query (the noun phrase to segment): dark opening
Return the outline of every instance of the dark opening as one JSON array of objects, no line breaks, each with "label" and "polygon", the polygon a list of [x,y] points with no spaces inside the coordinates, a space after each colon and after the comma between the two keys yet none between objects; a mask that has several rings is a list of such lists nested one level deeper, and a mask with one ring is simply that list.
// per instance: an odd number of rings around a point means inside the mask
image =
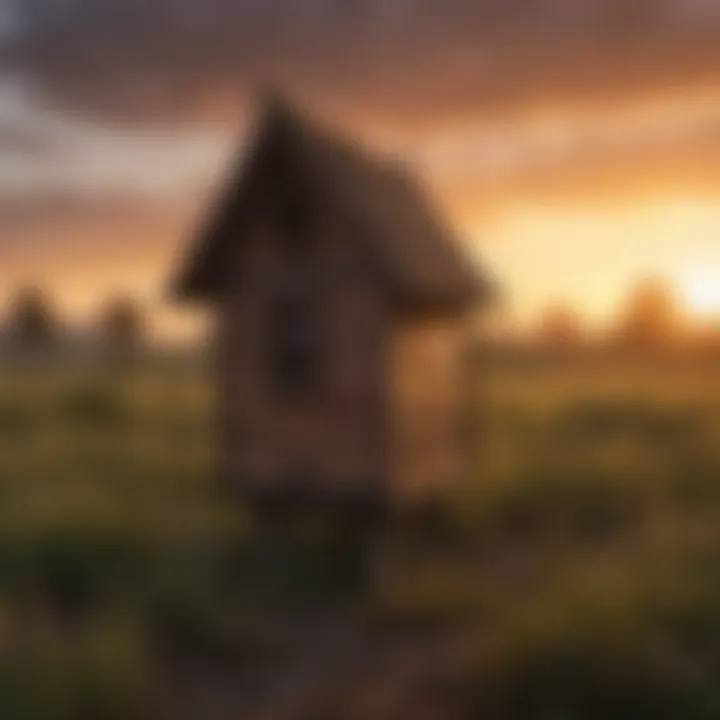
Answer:
[{"label": "dark opening", "polygon": [[285,398],[295,398],[308,395],[319,388],[321,376],[321,330],[318,303],[309,293],[292,293],[272,300],[270,308],[268,349],[269,353],[268,363],[272,388],[275,394]]},{"label": "dark opening", "polygon": [[309,238],[313,217],[312,209],[308,200],[302,193],[297,192],[288,195],[280,205],[277,212],[282,237],[290,244],[296,243],[301,244],[305,243]]}]

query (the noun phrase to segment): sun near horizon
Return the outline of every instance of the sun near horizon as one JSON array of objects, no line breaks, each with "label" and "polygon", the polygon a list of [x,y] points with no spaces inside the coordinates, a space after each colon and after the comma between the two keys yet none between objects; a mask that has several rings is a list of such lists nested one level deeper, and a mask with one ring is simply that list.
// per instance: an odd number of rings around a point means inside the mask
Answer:
[{"label": "sun near horizon", "polygon": [[580,204],[532,204],[510,208],[477,234],[477,245],[481,258],[490,253],[495,268],[503,275],[513,316],[520,326],[531,325],[544,308],[560,303],[572,309],[592,328],[608,329],[622,313],[629,294],[642,282],[654,278],[665,284],[676,299],[689,324],[720,317],[720,207],[713,197],[696,197],[678,190],[677,193],[628,199],[621,203],[591,202]]},{"label": "sun near horizon", "polygon": [[693,316],[704,319],[720,319],[720,265],[713,268],[700,268],[688,271],[682,279],[681,284],[681,296]]}]

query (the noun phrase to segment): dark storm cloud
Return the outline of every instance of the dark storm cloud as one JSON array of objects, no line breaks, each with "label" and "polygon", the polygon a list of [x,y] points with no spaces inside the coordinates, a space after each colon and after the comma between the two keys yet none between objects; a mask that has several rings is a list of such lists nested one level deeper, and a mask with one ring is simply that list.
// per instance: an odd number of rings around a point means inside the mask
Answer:
[{"label": "dark storm cloud", "polygon": [[400,0],[66,0],[25,0],[17,6],[17,31],[4,47],[6,62],[38,83],[59,103],[83,114],[95,113],[113,119],[179,118],[200,113],[235,114],[248,89],[269,82],[290,87],[303,97],[386,120],[432,120],[439,115],[507,107],[538,97],[580,98],[631,92],[651,84],[663,85],[695,79],[719,69],[718,16],[713,4],[676,0]]}]

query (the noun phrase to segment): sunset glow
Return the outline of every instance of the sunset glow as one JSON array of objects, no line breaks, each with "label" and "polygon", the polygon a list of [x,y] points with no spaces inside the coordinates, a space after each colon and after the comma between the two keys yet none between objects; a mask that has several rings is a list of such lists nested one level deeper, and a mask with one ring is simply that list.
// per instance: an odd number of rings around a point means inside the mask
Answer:
[{"label": "sunset glow", "polygon": [[682,281],[682,295],[691,313],[700,317],[715,316],[720,317],[720,266],[713,269],[702,269],[688,274]]},{"label": "sunset glow", "polygon": [[[0,16],[0,41],[15,70],[0,77],[0,306],[23,284],[42,284],[74,322],[85,321],[110,292],[127,292],[150,304],[159,329],[181,327],[185,311],[169,304],[162,289],[225,173],[250,138],[260,79],[284,93],[321,122],[419,172],[442,214],[493,272],[514,317],[525,325],[555,303],[568,305],[592,327],[612,323],[632,287],[647,277],[665,278],[692,316],[720,315],[719,269],[720,101],[718,44],[709,29],[720,25],[715,2],[602,0],[529,2],[525,12],[504,11],[512,2],[360,3],[352,19],[332,4],[278,2],[285,9],[274,23],[259,3],[234,3],[223,0],[163,0],[129,13],[119,27],[113,12],[88,13],[85,2],[55,5],[43,0],[37,5],[13,1]],[[136,48],[138,32],[148,41]]]},{"label": "sunset glow", "polygon": [[[679,301],[693,315],[720,314],[720,256],[717,249],[717,239],[720,235],[720,208],[712,197],[694,197],[678,192],[626,203],[592,202],[570,205],[537,203],[509,208],[477,235],[482,255],[490,250],[493,263],[503,269],[509,290],[507,296],[520,323],[532,322],[541,308],[559,301],[571,306],[593,326],[606,326],[617,317],[629,291],[644,278],[662,278],[674,289]],[[486,244],[485,237],[491,238],[492,245]]]}]

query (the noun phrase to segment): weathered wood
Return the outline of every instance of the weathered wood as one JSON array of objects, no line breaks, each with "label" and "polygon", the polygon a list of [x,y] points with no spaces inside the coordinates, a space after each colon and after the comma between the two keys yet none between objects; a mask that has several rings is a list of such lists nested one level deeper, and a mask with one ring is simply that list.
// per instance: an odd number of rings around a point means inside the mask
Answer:
[{"label": "weathered wood", "polygon": [[400,505],[430,499],[458,482],[467,470],[467,448],[463,431],[466,383],[464,358],[468,336],[466,325],[462,317],[400,319],[395,323],[389,347],[388,386],[391,448],[389,473],[392,480],[393,501]]},{"label": "weathered wood", "polygon": [[[294,257],[287,253],[269,226],[260,225],[235,259],[247,275],[257,279],[235,293],[229,293],[221,310],[219,354],[219,368],[225,437],[226,475],[250,488],[282,487],[310,492],[317,487],[341,496],[381,490],[386,475],[387,427],[384,368],[384,349],[388,307],[380,288],[358,272],[343,272],[343,267],[352,268],[353,242],[337,242],[333,236],[317,237],[313,250],[313,260],[304,275],[295,273]],[[274,296],[290,279],[301,284],[336,272],[344,276],[347,282],[322,288],[319,308],[322,331],[322,381],[306,398],[286,399],[277,396],[270,385],[264,347],[266,322]]]},{"label": "weathered wood", "polygon": [[[365,157],[358,149],[320,132],[291,113],[270,113],[242,181],[231,183],[226,199],[206,228],[179,285],[182,294],[216,301],[218,309],[217,367],[222,435],[222,472],[226,485],[270,509],[297,504],[368,508],[425,500],[457,481],[467,469],[466,416],[466,312],[489,287],[459,253],[449,233],[426,206],[412,179],[387,163]],[[298,373],[283,380],[283,368],[293,368],[292,357]],[[275,333],[273,323],[287,326]]]}]

